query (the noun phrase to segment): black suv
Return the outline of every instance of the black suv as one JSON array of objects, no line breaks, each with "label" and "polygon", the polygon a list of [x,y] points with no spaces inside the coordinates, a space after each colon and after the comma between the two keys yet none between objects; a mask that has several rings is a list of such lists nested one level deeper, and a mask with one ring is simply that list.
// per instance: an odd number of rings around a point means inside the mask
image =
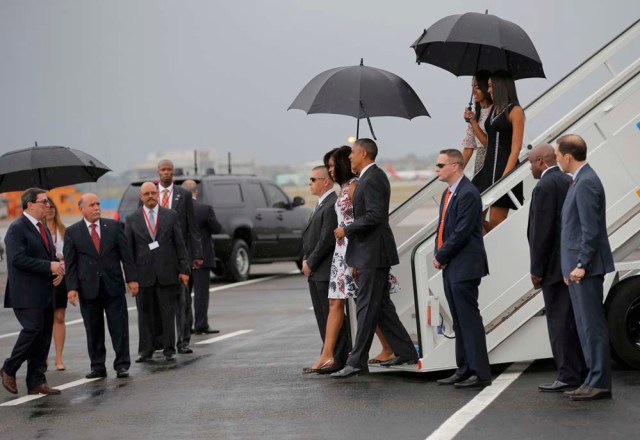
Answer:
[{"label": "black suv", "polygon": [[[197,182],[199,187],[198,200],[212,206],[222,227],[222,233],[213,235],[217,262],[215,271],[216,275],[227,276],[234,281],[247,280],[251,263],[268,263],[282,261],[295,261],[301,268],[302,236],[312,210],[302,207],[305,202],[303,198],[297,196],[291,200],[279,186],[270,180],[248,175],[208,175],[174,177],[174,183],[180,185],[184,180],[191,179]],[[144,181],[132,182],[124,193],[118,207],[118,218],[122,221],[139,206],[139,188]]]}]

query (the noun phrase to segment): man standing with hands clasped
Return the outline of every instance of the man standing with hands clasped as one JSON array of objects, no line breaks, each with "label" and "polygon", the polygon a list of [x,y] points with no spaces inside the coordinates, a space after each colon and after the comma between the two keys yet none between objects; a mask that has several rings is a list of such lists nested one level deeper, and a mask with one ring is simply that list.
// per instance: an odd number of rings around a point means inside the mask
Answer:
[{"label": "man standing with hands clasped", "polygon": [[545,392],[559,392],[577,388],[582,382],[585,366],[576,328],[575,320],[568,289],[563,280],[560,261],[561,211],[572,180],[557,166],[554,148],[548,144],[541,144],[531,150],[528,157],[533,177],[540,180],[533,190],[530,206],[527,234],[530,250],[531,263],[530,268],[531,280],[534,287],[541,287],[545,305],[545,313],[552,353],[558,371],[556,380],[550,383],[539,385],[539,390]]},{"label": "man standing with hands clasped", "polygon": [[463,157],[460,151],[453,149],[440,151],[436,168],[436,172],[440,181],[447,183],[448,187],[443,195],[440,207],[440,217],[433,262],[436,269],[442,269],[445,294],[453,320],[453,327],[455,334],[455,347],[457,370],[452,376],[437,381],[442,385],[453,385],[457,388],[479,388],[491,385],[491,374],[487,351],[485,331],[478,305],[478,289],[482,277],[488,275],[488,266],[482,232],[482,201],[478,190],[463,173]]},{"label": "man standing with hands clasped", "polygon": [[132,251],[137,271],[140,290],[136,300],[138,310],[139,342],[139,356],[135,362],[147,362],[151,360],[154,350],[154,330],[159,328],[165,359],[172,361],[176,358],[176,336],[175,315],[180,289],[188,285],[190,261],[180,229],[177,214],[173,211],[159,206],[157,188],[153,182],[145,182],[140,189],[140,196],[143,206],[126,219],[125,233]]},{"label": "man standing with hands clasped", "polygon": [[128,317],[125,283],[122,273],[123,267],[129,291],[133,297],[137,296],[139,288],[137,280],[137,274],[131,250],[125,238],[124,225],[115,220],[101,218],[100,200],[96,194],[86,193],[80,199],[78,205],[84,218],[67,228],[64,239],[64,259],[66,266],[66,282],[69,302],[75,306],[79,298],[87,339],[87,345],[92,368],[85,378],[101,378],[107,376],[105,364],[106,357],[104,323],[105,314],[115,354],[114,367],[118,378],[125,378],[129,376],[130,359]]},{"label": "man standing with hands clasped", "polygon": [[599,177],[586,161],[587,153],[586,143],[580,136],[569,134],[559,138],[557,142],[556,157],[558,163],[564,172],[572,174],[573,181],[568,191],[562,210],[561,251],[561,263],[564,280],[568,285],[570,297],[574,312],[578,333],[587,369],[586,379],[577,390],[564,392],[564,395],[576,401],[584,401],[611,398],[611,365],[609,332],[603,304],[603,289],[604,275],[615,270],[607,233],[605,192]]}]

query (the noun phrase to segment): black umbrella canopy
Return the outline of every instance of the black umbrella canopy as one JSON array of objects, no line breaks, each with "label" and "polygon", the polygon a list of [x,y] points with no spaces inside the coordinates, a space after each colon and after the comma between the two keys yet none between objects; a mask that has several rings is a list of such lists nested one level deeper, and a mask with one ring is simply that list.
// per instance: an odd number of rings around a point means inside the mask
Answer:
[{"label": "black umbrella canopy", "polygon": [[417,63],[424,62],[438,66],[458,76],[470,76],[481,70],[493,71],[504,70],[510,72],[514,79],[532,78],[536,77],[545,78],[541,60],[530,38],[520,26],[491,14],[483,14],[470,12],[443,18],[424,31],[422,35],[410,46],[415,50]]},{"label": "black umbrella canopy", "polygon": [[0,156],[0,192],[23,190],[32,187],[47,189],[87,182],[94,182],[111,169],[92,156],[79,150],[60,146],[37,146],[30,148],[12,151]]},{"label": "black umbrella canopy", "polygon": [[388,71],[363,65],[362,60],[360,65],[334,68],[321,73],[312,79],[301,91],[288,109],[299,109],[311,114],[320,113],[348,115],[359,119],[382,116],[394,116],[411,120],[416,117],[429,115],[423,103],[408,83],[398,76]]}]

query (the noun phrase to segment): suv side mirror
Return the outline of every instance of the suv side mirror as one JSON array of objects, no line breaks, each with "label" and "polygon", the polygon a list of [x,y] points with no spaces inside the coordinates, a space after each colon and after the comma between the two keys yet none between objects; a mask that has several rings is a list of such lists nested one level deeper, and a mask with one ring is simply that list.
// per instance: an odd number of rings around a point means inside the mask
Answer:
[{"label": "suv side mirror", "polygon": [[305,204],[305,199],[299,196],[295,196],[297,197],[294,197],[292,203],[292,207],[294,207],[301,206]]}]

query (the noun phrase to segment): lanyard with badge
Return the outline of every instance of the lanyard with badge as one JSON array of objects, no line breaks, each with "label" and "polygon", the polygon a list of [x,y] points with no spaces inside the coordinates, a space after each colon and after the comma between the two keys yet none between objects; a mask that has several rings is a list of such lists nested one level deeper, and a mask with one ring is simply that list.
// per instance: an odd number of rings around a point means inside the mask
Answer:
[{"label": "lanyard with badge", "polygon": [[155,238],[156,238],[157,226],[158,222],[157,219],[153,219],[155,220],[155,224],[152,226],[146,211],[147,210],[143,209],[143,214],[150,233],[154,241],[148,244],[150,250],[153,250],[159,248],[159,244]]}]

